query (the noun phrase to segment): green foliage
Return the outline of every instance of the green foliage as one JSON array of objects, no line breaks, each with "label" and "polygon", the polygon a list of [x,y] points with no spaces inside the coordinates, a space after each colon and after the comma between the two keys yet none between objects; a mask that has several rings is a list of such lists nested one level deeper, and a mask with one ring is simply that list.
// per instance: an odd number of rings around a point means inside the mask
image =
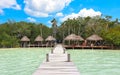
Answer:
[{"label": "green foliage", "polygon": [[7,33],[3,32],[0,37],[0,46],[3,47],[18,47],[19,46],[18,39],[13,36],[8,35]]},{"label": "green foliage", "polygon": [[45,38],[50,35],[51,35],[51,28],[49,28],[46,26],[40,23],[40,24],[31,23],[23,22],[7,22],[5,23],[0,25],[0,35],[1,33],[0,38],[0,47],[19,47],[20,45],[20,40],[23,36],[27,36],[29,39],[30,37],[31,43],[34,43],[35,38],[39,35],[40,35],[44,38]]},{"label": "green foliage", "polygon": [[89,36],[93,34],[98,34],[99,36],[103,36],[102,37],[105,41],[106,42],[110,44],[116,45],[120,45],[120,24],[117,18],[115,21],[111,21],[112,16],[111,18],[111,16],[107,16],[104,18],[97,16],[95,17],[88,17],[84,18],[80,17],[72,19],[69,19],[63,22],[59,28],[59,32],[60,30],[59,34],[64,37],[60,37],[62,38],[66,37],[66,36],[71,34],[72,33],[82,36],[83,38],[87,38]]},{"label": "green foliage", "polygon": [[117,27],[111,28],[107,31],[102,33],[105,33],[103,35],[105,36],[103,36],[105,40],[106,40],[110,43],[116,45],[120,45],[120,26],[115,26]]},{"label": "green foliage", "polygon": [[[119,19],[114,20],[116,21],[111,21],[112,16],[106,16],[105,18],[99,17],[101,16],[97,16],[95,17],[85,17],[87,18],[80,17],[72,19],[67,19],[66,21],[62,22],[60,26],[58,27],[57,28],[58,32],[57,30],[56,40],[57,39],[63,40],[67,35],[73,34],[72,33],[82,36],[84,39],[93,34],[99,34],[97,35],[102,36],[102,38],[110,44],[119,45],[120,45],[120,24]],[[39,35],[41,35],[44,39],[48,37],[48,36],[54,34],[52,33],[53,29],[48,27],[47,26],[40,23],[38,24],[34,23],[30,23],[21,21],[22,22],[16,22],[9,20],[9,21],[3,24],[0,24],[0,47],[19,47],[20,41],[20,40],[23,36],[27,36],[31,41],[29,42],[34,43],[35,38]]]}]

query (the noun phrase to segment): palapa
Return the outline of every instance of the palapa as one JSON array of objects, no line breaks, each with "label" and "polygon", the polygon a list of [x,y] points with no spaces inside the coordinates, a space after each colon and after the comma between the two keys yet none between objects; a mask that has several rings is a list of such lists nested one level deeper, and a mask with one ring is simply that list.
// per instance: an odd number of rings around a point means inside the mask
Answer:
[{"label": "palapa", "polygon": [[95,34],[94,34],[90,36],[85,40],[95,41],[98,41],[103,40],[101,37]]},{"label": "palapa", "polygon": [[64,40],[79,40],[83,41],[84,39],[80,36],[78,36],[74,34],[71,34],[67,36]]},{"label": "palapa", "polygon": [[23,36],[21,39],[21,41],[25,42],[29,42],[30,40],[27,36]]},{"label": "palapa", "polygon": [[76,36],[76,40],[84,41],[84,39],[80,36]]},{"label": "palapa", "polygon": [[43,39],[39,34],[35,39],[36,42],[40,42],[44,40]]},{"label": "palapa", "polygon": [[49,41],[55,41],[56,40],[53,36],[49,36],[44,40]]}]

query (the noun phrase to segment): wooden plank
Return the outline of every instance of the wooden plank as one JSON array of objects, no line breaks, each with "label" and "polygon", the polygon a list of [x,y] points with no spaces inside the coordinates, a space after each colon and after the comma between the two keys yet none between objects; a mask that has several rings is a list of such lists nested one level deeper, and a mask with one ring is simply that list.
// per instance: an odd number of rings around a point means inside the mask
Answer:
[{"label": "wooden plank", "polygon": [[50,52],[49,55],[49,62],[43,62],[39,67],[33,74],[34,75],[80,75],[79,71],[78,70],[74,64],[73,62],[67,62],[68,58],[67,60],[68,57],[66,56],[69,55],[65,52],[64,54],[64,47],[63,49],[62,45],[57,45],[54,49],[52,55]]}]

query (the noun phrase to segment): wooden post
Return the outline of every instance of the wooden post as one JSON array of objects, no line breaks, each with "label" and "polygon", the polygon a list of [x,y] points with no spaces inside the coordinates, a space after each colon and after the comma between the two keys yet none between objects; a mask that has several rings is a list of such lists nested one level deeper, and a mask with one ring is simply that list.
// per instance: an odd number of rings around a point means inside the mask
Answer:
[{"label": "wooden post", "polygon": [[63,55],[65,52],[65,48],[63,51]]},{"label": "wooden post", "polygon": [[70,62],[70,54],[67,54],[67,62]]},{"label": "wooden post", "polygon": [[65,54],[65,50],[66,50],[63,46],[63,54]]},{"label": "wooden post", "polygon": [[53,49],[51,49],[51,53],[53,54]]},{"label": "wooden post", "polygon": [[114,48],[113,43],[111,46],[113,50]]},{"label": "wooden post", "polygon": [[46,62],[49,62],[49,54],[46,54]]}]

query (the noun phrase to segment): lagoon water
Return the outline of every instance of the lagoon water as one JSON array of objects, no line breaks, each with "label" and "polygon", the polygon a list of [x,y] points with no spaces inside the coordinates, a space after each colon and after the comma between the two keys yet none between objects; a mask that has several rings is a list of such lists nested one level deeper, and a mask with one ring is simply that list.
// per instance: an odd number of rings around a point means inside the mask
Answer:
[{"label": "lagoon water", "polygon": [[81,74],[82,75],[120,75],[120,50],[69,50],[68,53],[70,53],[72,58],[72,61],[74,61],[78,68]]},{"label": "lagoon water", "polygon": [[[82,75],[120,75],[120,51],[118,50],[68,50],[68,53],[72,54],[71,55],[72,61],[74,61],[74,62],[78,68],[81,74]],[[45,54],[49,52],[50,48],[19,48],[14,49],[10,48],[12,49],[0,49],[0,75],[32,75],[33,72],[37,69],[40,64],[41,63],[42,63],[45,58]]]},{"label": "lagoon water", "polygon": [[42,63],[45,58],[45,54],[49,52],[50,49],[46,49],[45,47],[45,49],[41,48],[19,48],[17,49],[0,49],[0,75],[32,75],[33,72],[37,69],[40,64],[41,63]]}]

